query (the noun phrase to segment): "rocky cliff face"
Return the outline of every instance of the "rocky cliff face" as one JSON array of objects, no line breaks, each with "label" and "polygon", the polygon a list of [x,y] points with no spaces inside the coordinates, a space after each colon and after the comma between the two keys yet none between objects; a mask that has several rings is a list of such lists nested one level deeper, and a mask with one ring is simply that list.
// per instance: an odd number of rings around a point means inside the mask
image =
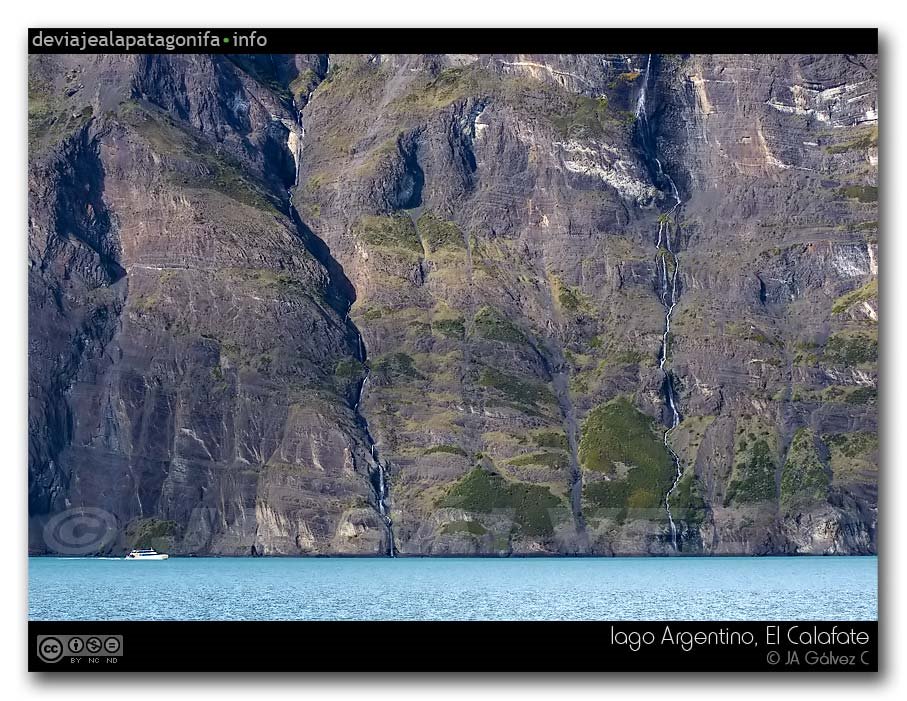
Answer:
[{"label": "rocky cliff face", "polygon": [[876,56],[418,55],[33,57],[29,73],[30,548],[45,553],[57,514],[96,506],[114,515],[118,531],[104,549],[153,542],[177,554],[463,554],[874,553],[877,470],[877,65]]}]

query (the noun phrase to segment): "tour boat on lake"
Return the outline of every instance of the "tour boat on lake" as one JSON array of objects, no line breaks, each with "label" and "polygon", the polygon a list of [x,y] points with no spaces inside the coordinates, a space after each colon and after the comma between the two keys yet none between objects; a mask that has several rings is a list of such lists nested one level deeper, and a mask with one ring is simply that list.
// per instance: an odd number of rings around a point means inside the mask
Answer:
[{"label": "tour boat on lake", "polygon": [[169,556],[166,554],[162,554],[158,553],[152,549],[133,549],[125,558],[129,560],[166,560]]}]

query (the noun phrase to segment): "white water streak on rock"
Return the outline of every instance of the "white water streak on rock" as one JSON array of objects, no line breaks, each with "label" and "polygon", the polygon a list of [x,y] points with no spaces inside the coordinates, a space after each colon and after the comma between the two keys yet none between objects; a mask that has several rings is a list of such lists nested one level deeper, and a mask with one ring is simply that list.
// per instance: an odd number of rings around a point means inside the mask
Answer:
[{"label": "white water streak on rock", "polygon": [[[664,505],[670,526],[672,547],[677,552],[677,530],[670,505],[670,499],[684,474],[679,456],[671,449],[669,442],[670,433],[679,425],[681,418],[676,406],[672,374],[665,369],[669,351],[668,346],[672,315],[677,303],[677,282],[680,268],[679,261],[673,250],[670,235],[670,224],[682,202],[674,180],[664,171],[661,161],[653,156],[657,171],[657,176],[666,179],[669,184],[675,203],[667,213],[659,218],[656,246],[656,255],[661,258],[662,284],[661,298],[666,310],[659,363],[659,367],[663,375],[667,405],[671,412],[671,425],[663,434],[663,443],[670,455],[675,469],[674,481],[664,497]],[[646,95],[651,59],[651,53],[648,58],[642,88],[637,105],[637,118],[647,123],[646,104]],[[666,259],[669,254],[672,258],[673,266],[669,290],[667,283]],[[662,243],[667,252],[663,252]]]}]

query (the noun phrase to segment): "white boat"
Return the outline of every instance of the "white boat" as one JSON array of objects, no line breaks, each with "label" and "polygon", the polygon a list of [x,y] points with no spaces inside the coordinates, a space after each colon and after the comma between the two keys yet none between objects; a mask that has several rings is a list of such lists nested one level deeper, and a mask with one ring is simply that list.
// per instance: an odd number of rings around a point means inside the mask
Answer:
[{"label": "white boat", "polygon": [[126,557],[127,560],[166,560],[169,556],[166,554],[162,554],[158,553],[152,549],[133,549]]}]

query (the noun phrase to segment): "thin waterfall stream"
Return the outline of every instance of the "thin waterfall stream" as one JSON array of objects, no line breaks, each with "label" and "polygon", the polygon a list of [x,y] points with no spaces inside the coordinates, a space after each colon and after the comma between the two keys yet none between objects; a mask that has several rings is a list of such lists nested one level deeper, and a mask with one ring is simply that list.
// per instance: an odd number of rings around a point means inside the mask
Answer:
[{"label": "thin waterfall stream", "polygon": [[[380,457],[376,442],[371,433],[368,422],[361,410],[361,406],[370,375],[366,347],[361,333],[349,317],[352,302],[347,302],[344,318],[344,325],[356,335],[357,349],[356,353],[357,359],[365,370],[356,392],[356,399],[352,407],[357,421],[365,437],[369,450],[372,463],[368,473],[370,483],[374,492],[378,511],[384,523],[387,534],[387,556],[394,558],[397,552],[392,521],[388,504],[389,493],[386,462]],[[300,231],[305,228],[293,202],[293,189],[299,185],[300,166],[305,132],[302,111],[296,111],[295,127],[288,126],[289,132],[287,145],[293,156],[295,164],[294,182],[293,187],[287,189],[287,198],[290,215]]]},{"label": "thin waterfall stream", "polygon": [[[670,528],[672,548],[680,552],[677,529],[670,506],[670,499],[683,475],[683,468],[679,457],[670,446],[670,433],[682,422],[675,395],[673,374],[665,367],[669,356],[671,318],[677,303],[678,293],[677,285],[680,268],[680,262],[671,239],[671,225],[676,223],[676,215],[683,202],[673,179],[664,171],[661,161],[655,154],[655,144],[650,129],[647,112],[647,91],[652,58],[650,53],[647,58],[642,87],[637,101],[636,116],[639,127],[638,132],[644,156],[650,161],[650,167],[656,183],[664,180],[669,186],[674,203],[670,209],[658,217],[658,225],[656,247],[656,273],[660,279],[660,298],[665,311],[664,324],[659,359],[659,368],[662,373],[665,402],[671,413],[670,424],[663,434],[663,443],[671,458],[675,472],[673,481],[664,498],[664,505]],[[672,269],[669,277],[667,264],[670,257]]]},{"label": "thin waterfall stream", "polygon": [[[370,478],[375,494],[379,513],[384,522],[388,534],[387,549],[387,555],[392,558],[396,556],[396,551],[393,524],[387,503],[388,495],[387,464],[381,459],[376,442],[371,434],[368,422],[361,410],[361,406],[368,383],[370,373],[365,345],[360,332],[356,328],[358,350],[357,356],[364,369],[363,377],[357,392],[357,397],[353,408],[368,443],[374,470],[370,472]],[[345,321],[350,327],[355,328],[350,322],[348,312]]]}]

